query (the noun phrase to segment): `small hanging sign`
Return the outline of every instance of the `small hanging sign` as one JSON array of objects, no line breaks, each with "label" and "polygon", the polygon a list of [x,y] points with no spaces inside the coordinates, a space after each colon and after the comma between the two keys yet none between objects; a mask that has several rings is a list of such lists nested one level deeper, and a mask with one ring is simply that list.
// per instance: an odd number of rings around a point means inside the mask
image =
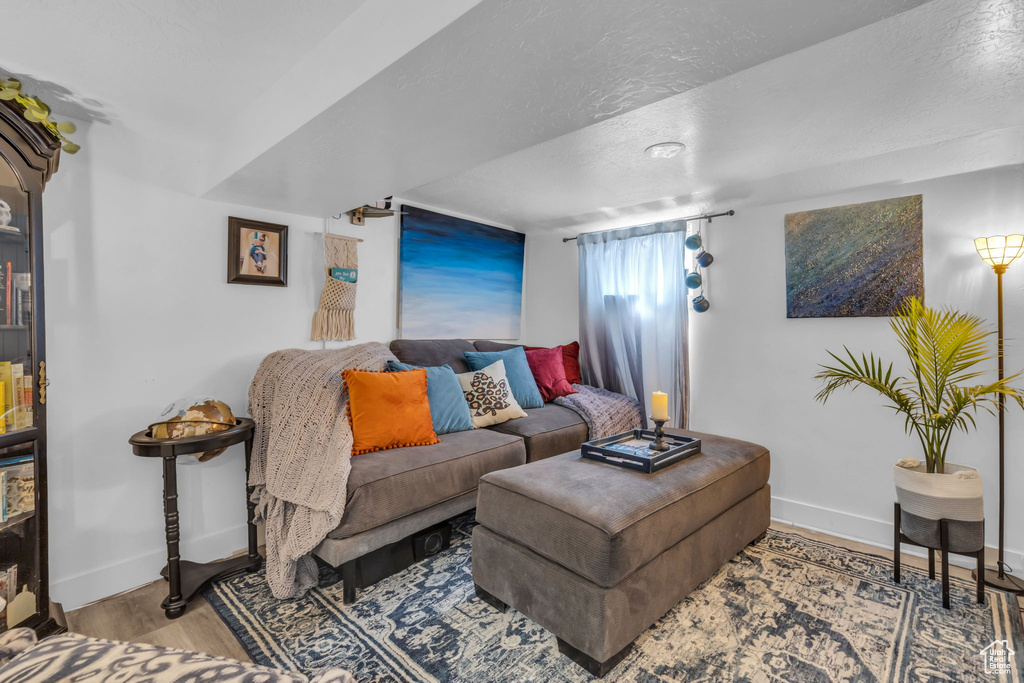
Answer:
[{"label": "small hanging sign", "polygon": [[357,269],[340,268],[336,267],[330,269],[330,276],[334,279],[342,282],[357,283]]}]

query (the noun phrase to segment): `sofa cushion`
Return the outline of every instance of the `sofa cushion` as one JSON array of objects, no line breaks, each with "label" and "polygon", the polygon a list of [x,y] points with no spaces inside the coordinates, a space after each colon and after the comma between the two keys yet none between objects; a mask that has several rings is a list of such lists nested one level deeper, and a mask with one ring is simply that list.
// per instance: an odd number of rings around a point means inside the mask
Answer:
[{"label": "sofa cushion", "polygon": [[502,342],[498,342],[486,340],[478,340],[472,343],[477,351],[488,352],[502,351],[515,348],[522,347],[522,344],[515,344]]},{"label": "sofa cushion", "polygon": [[509,384],[503,362],[499,360],[482,369],[456,375],[471,417],[473,426],[477,428],[498,424],[513,419],[527,417],[525,413],[517,402]]},{"label": "sofa cushion", "polygon": [[[474,426],[462,388],[452,368],[448,364],[440,366],[423,368],[427,374],[427,394],[434,431],[439,435],[472,429]],[[391,372],[415,369],[416,366],[404,363],[388,360],[386,365]]]},{"label": "sofa cushion", "polygon": [[332,538],[346,538],[422,510],[460,495],[476,490],[480,477],[495,470],[516,466],[526,462],[526,453],[522,440],[514,436],[485,429],[443,435],[440,444],[369,453],[352,458],[347,488],[348,493],[345,513],[339,526],[328,535]]},{"label": "sofa cushion", "polygon": [[[570,384],[582,384],[581,371],[579,360],[580,347],[579,342],[575,341],[555,348],[561,349],[564,367],[567,380]],[[532,350],[540,350],[547,347],[530,347],[528,346],[524,348],[528,352]]]},{"label": "sofa cushion", "polygon": [[[571,384],[581,384],[582,382],[579,360],[580,346],[578,340],[571,343],[557,347],[562,351],[567,380]],[[476,350],[484,352],[501,351],[522,346],[521,344],[514,344],[484,340],[480,340],[473,343]],[[544,349],[549,347],[538,347],[524,346],[525,351]]]},{"label": "sofa cushion", "polygon": [[348,369],[341,371],[348,399],[346,409],[353,435],[352,456],[373,451],[403,447],[438,444],[439,440],[434,430],[427,393],[427,370],[419,368],[395,372],[378,372]]},{"label": "sofa cushion", "polygon": [[580,457],[578,451],[482,477],[478,497],[477,520],[484,526],[527,547],[600,586],[610,588],[641,567],[765,485],[769,475],[769,453],[763,446],[724,437],[681,430],[666,430],[702,438],[702,452],[651,475]]},{"label": "sofa cushion", "polygon": [[464,354],[472,370],[477,371],[493,364],[499,360],[503,361],[508,381],[517,402],[522,408],[538,408],[544,406],[544,400],[541,395],[526,356],[525,351],[521,346],[510,350],[495,352],[487,352],[469,351]]},{"label": "sofa cushion", "polygon": [[473,351],[475,346],[465,339],[439,340],[399,340],[390,342],[390,349],[401,362],[422,367],[448,365],[457,373],[469,372],[470,368],[463,354],[467,351]]},{"label": "sofa cushion", "polygon": [[14,657],[27,650],[36,644],[38,640],[36,633],[31,629],[24,627],[17,627],[0,634],[0,666],[14,658]]},{"label": "sofa cushion", "polygon": [[562,351],[560,347],[549,349],[526,350],[527,360],[532,371],[539,391],[545,402],[549,402],[559,397],[577,393],[567,380]]},{"label": "sofa cushion", "polygon": [[588,426],[575,411],[553,404],[547,404],[540,408],[526,410],[526,417],[490,427],[490,429],[521,437],[525,443],[528,462],[547,458],[578,449],[588,437]]}]

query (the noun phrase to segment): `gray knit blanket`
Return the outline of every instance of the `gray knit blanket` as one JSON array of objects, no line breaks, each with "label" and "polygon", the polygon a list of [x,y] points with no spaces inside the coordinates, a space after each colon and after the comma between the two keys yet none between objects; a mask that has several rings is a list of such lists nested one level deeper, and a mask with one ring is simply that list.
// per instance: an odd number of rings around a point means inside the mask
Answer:
[{"label": "gray knit blanket", "polygon": [[636,399],[600,388],[587,385],[573,384],[573,388],[578,393],[556,398],[553,403],[574,410],[583,418],[589,428],[589,440],[601,438],[640,428],[646,424],[641,404]]},{"label": "gray knit blanket", "polygon": [[268,582],[274,596],[280,599],[298,597],[317,584],[318,570],[311,552],[340,524],[345,508],[353,438],[346,414],[346,399],[341,373],[345,369],[385,371],[387,360],[398,360],[385,345],[375,342],[328,350],[287,349],[267,355],[254,376],[249,392],[249,412],[256,424],[248,483],[253,486],[257,520],[265,522]]}]

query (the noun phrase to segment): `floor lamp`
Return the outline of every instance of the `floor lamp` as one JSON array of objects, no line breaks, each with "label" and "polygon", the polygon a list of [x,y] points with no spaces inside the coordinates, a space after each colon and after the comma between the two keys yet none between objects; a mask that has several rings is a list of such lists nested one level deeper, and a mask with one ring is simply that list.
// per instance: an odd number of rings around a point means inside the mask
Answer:
[{"label": "floor lamp", "polygon": [[[998,376],[999,380],[1004,379],[1003,297],[1002,276],[1010,264],[1024,253],[1024,235],[1012,235],[984,237],[975,239],[975,247],[982,259],[992,267],[997,277],[997,334]],[[1004,558],[1004,499],[1005,477],[1005,431],[1004,427],[1005,397],[1000,395],[998,399],[999,500],[998,527],[998,558],[996,567],[987,567],[985,571],[985,583],[990,586],[1013,592],[1024,593],[1024,581],[1007,573]]]}]

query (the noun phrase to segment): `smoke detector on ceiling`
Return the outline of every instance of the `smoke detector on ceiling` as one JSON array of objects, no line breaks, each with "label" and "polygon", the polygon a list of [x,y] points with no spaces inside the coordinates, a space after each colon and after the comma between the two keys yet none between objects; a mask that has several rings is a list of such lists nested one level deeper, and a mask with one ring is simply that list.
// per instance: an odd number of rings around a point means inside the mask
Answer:
[{"label": "smoke detector on ceiling", "polygon": [[645,153],[652,158],[670,158],[674,157],[686,147],[682,142],[664,142],[652,145],[645,149]]}]

